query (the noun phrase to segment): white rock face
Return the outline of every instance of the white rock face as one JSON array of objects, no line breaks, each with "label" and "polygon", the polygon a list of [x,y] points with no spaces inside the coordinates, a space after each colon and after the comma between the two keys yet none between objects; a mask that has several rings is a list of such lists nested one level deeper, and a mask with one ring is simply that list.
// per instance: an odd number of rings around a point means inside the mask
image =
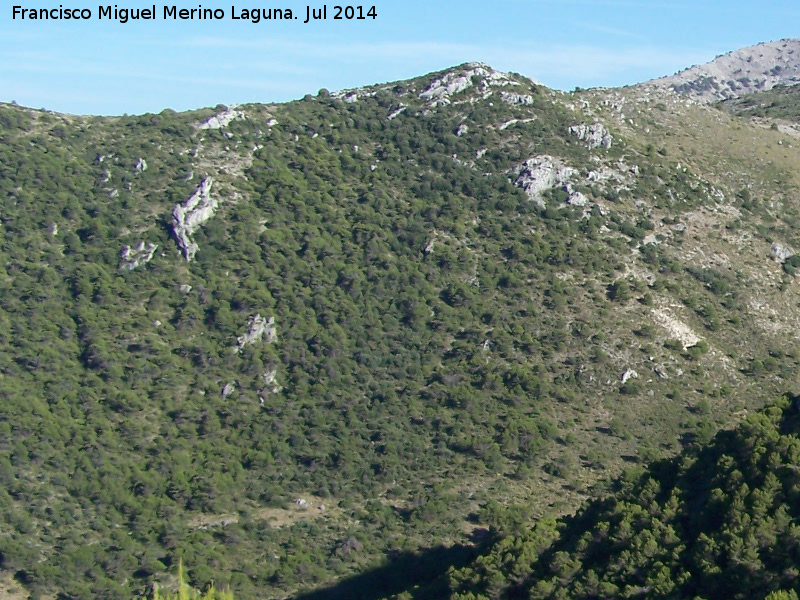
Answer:
[{"label": "white rock face", "polygon": [[248,332],[237,338],[238,352],[247,345],[253,344],[260,341],[267,343],[274,343],[277,339],[277,335],[274,316],[267,319],[258,314],[250,320]]},{"label": "white rock face", "polygon": [[121,270],[133,270],[149,262],[152,258],[158,246],[157,244],[141,241],[134,249],[127,245],[123,247],[120,253],[121,262],[119,268]]},{"label": "white rock face", "polygon": [[525,94],[520,94],[502,91],[500,95],[502,100],[507,103],[513,105],[532,105],[534,101],[533,96]]},{"label": "white rock face", "polygon": [[671,89],[698,102],[709,103],[730,98],[740,97],[758,91],[768,90],[778,85],[789,85],[800,83],[800,39],[786,39],[778,41],[763,43],[734,51],[718,57],[709,63],[692,67],[671,76],[654,80],[645,85]]},{"label": "white rock face", "polygon": [[460,124],[456,130],[455,133],[456,136],[461,137],[467,133],[468,133],[469,129],[469,127],[465,124]]},{"label": "white rock face", "polygon": [[770,250],[773,257],[778,261],[783,262],[792,256],[796,254],[793,248],[774,242],[776,243],[772,243]]},{"label": "white rock face", "polygon": [[210,118],[199,126],[198,129],[206,130],[207,129],[220,129],[229,125],[232,121],[245,118],[245,113],[238,109],[236,105],[232,105],[228,109],[221,113]]},{"label": "white rock face", "polygon": [[568,130],[571,135],[573,135],[586,142],[587,146],[591,149],[602,147],[607,149],[611,147],[613,137],[601,123],[595,123],[590,125],[583,124],[572,126]]},{"label": "white rock face", "polygon": [[545,208],[545,203],[541,196],[543,192],[558,186],[563,186],[577,173],[576,169],[566,165],[560,160],[551,156],[543,155],[533,157],[524,162],[518,169],[519,174],[515,182],[517,186],[523,189],[531,200],[541,207]]},{"label": "white rock face", "polygon": [[223,397],[228,397],[234,393],[236,388],[235,384],[231,382],[225,384],[225,385],[222,389],[221,393]]},{"label": "white rock face", "polygon": [[461,70],[454,70],[447,73],[442,77],[433,81],[428,88],[419,94],[420,99],[430,101],[432,106],[438,106],[450,103],[450,97],[471,88],[476,84],[472,77],[478,78],[483,89],[494,86],[503,86],[515,83],[508,74],[496,71],[487,65],[480,63],[469,63]]},{"label": "white rock face", "polygon": [[134,167],[134,169],[136,173],[141,173],[147,170],[147,165],[146,161],[142,158],[140,157],[137,161]]},{"label": "white rock face", "polygon": [[179,204],[173,208],[173,230],[179,246],[182,250],[187,263],[193,259],[199,247],[191,238],[194,232],[205,222],[212,218],[218,206],[218,201],[210,196],[213,181],[211,177],[206,177],[191,196],[183,205]]}]

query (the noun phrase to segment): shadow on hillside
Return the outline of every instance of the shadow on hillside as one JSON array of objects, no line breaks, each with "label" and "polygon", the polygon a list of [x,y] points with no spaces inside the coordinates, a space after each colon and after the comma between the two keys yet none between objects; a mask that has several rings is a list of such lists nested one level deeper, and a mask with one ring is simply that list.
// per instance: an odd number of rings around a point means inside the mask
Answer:
[{"label": "shadow on hillside", "polygon": [[450,567],[461,568],[468,564],[487,548],[492,540],[484,539],[479,545],[458,545],[450,547],[439,546],[416,553],[405,552],[393,554],[385,565],[355,576],[342,580],[333,586],[295,596],[293,600],[375,600],[408,591],[414,600],[429,600],[449,597],[449,586],[445,575]]}]

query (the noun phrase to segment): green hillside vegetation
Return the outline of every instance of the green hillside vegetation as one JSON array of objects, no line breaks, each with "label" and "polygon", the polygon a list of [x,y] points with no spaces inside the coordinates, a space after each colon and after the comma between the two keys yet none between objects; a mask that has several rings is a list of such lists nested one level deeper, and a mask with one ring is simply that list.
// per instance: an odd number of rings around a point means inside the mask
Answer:
[{"label": "green hillside vegetation", "polygon": [[207,589],[205,593],[200,593],[191,589],[185,579],[182,563],[179,563],[177,589],[176,593],[161,592],[156,583],[152,600],[234,600],[233,594],[229,591],[217,591],[213,585]]},{"label": "green hillside vegetation", "polygon": [[719,106],[725,110],[733,114],[750,117],[759,117],[784,119],[796,122],[800,120],[800,91],[795,84],[786,86],[778,86],[770,90],[756,93],[722,102]]},{"label": "green hillside vegetation", "polygon": [[[750,149],[756,159],[740,162],[752,133],[768,147],[781,135],[712,109],[639,103],[651,133],[620,118],[610,91],[562,95],[513,74],[495,86],[495,73],[466,66],[416,79],[332,95],[325,91],[285,105],[248,105],[220,129],[198,127],[227,108],[112,118],[65,116],[3,104],[0,116],[0,570],[33,598],[107,599],[149,595],[154,585],[172,582],[181,559],[193,589],[230,589],[239,599],[276,598],[322,590],[357,574],[411,564],[403,576],[408,592],[469,559],[501,517],[522,525],[572,512],[626,466],[673,456],[692,441],[705,441],[795,384],[800,356],[794,348],[798,284],[791,267],[770,257],[770,243],[799,246],[793,167],[800,155],[794,148]],[[176,245],[172,209],[189,199],[208,175],[217,213],[190,236],[200,249],[190,263]],[[571,183],[546,186],[538,202],[519,187],[525,161],[546,156],[571,173]],[[590,148],[570,127],[605,122],[613,143]],[[437,80],[465,74],[465,87],[442,100],[421,95]],[[693,126],[711,128],[728,146],[689,145]],[[122,248],[148,248],[156,244],[150,260],[128,270]],[[274,332],[242,342],[256,318],[274,319]]]},{"label": "green hillside vegetation", "polygon": [[797,399],[785,399],[766,410],[750,416],[738,429],[719,433],[708,447],[695,447],[674,459],[658,462],[645,470],[634,467],[616,482],[612,494],[588,504],[574,517],[557,522],[546,520],[527,530],[509,532],[490,552],[468,568],[452,573],[453,597],[462,600],[481,598],[579,599],[584,598],[707,598],[754,599],[797,598],[800,557],[800,477],[797,466],[800,459],[800,412]]}]

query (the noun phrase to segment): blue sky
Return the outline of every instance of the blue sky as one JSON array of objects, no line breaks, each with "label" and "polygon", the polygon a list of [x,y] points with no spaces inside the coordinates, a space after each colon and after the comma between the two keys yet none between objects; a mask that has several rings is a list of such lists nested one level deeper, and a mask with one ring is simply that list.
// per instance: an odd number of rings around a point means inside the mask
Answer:
[{"label": "blue sky", "polygon": [[[304,24],[307,3],[282,0],[155,2],[158,20],[122,23],[97,20],[98,3],[87,0],[13,0],[0,9],[0,100],[76,114],[110,114],[158,112],[165,108],[180,110],[231,103],[287,101],[324,88],[332,90],[408,78],[468,61],[484,61],[498,69],[518,72],[558,89],[632,84],[713,59],[718,54],[759,42],[799,36],[800,8],[795,2],[584,0],[506,0],[490,3],[467,0],[456,2],[374,0],[378,18],[355,22],[331,21],[334,3],[327,3],[329,20]],[[91,21],[12,21],[13,4],[29,8],[90,8],[94,16]],[[181,8],[224,8],[225,18],[220,21],[164,22],[162,14],[164,4]],[[291,8],[300,20],[253,23],[230,19],[232,4],[238,13],[244,8]],[[118,7],[137,8],[152,6],[154,0],[117,0]]]}]

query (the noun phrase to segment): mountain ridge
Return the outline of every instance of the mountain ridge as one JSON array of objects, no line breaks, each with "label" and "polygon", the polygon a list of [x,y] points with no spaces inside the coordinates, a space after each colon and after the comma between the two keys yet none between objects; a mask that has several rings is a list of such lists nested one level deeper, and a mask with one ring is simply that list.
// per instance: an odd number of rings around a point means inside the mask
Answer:
[{"label": "mountain ridge", "polygon": [[728,52],[707,63],[687,68],[673,75],[651,80],[637,85],[667,88],[700,102],[708,103],[737,98],[758,91],[767,91],[778,85],[793,85],[800,82],[800,38],[788,38],[775,41],[762,43]]}]

